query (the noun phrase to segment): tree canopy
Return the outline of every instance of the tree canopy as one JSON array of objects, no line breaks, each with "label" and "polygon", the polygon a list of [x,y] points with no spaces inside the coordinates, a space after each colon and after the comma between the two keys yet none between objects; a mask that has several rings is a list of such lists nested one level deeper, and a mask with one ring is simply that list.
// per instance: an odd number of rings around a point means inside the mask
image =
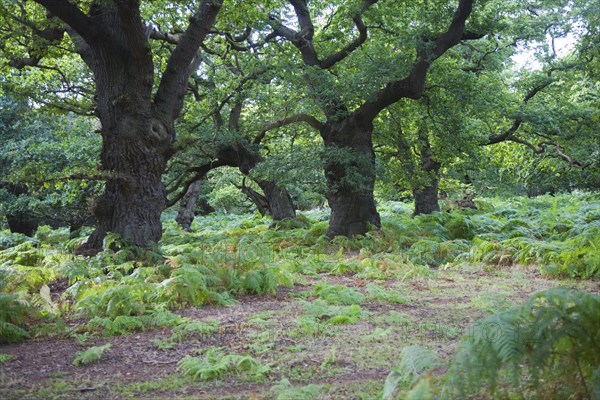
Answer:
[{"label": "tree canopy", "polygon": [[[295,209],[327,204],[331,209],[328,237],[358,235],[381,225],[375,198],[414,197],[416,214],[438,211],[439,186],[446,197],[447,188],[474,185],[473,190],[495,190],[513,193],[597,188],[600,145],[596,128],[598,117],[597,6],[583,0],[522,1],[421,1],[401,4],[375,0],[331,1],[278,0],[258,2],[204,0],[196,3],[126,1],[1,1],[1,80],[3,108],[3,186],[25,185],[8,203],[40,186],[83,199],[93,185],[92,215],[96,229],[83,250],[99,249],[106,232],[114,232],[143,247],[161,239],[160,213],[176,204],[193,209],[198,196],[211,202],[211,193],[199,193],[199,181],[209,179],[203,190],[232,194],[232,201],[241,204],[246,194],[257,208],[277,219],[295,218]],[[29,160],[27,154],[44,154],[44,165]],[[33,119],[16,114],[24,106]],[[34,132],[41,123],[45,133]]]}]

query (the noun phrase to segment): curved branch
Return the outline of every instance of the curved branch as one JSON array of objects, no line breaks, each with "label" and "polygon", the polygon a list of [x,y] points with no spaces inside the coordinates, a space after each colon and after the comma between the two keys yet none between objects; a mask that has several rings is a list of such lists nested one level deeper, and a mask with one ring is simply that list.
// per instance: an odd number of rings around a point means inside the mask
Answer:
[{"label": "curved branch", "polygon": [[324,60],[320,62],[320,68],[328,69],[344,59],[363,44],[366,41],[368,34],[367,28],[362,19],[362,15],[371,5],[376,4],[379,0],[365,0],[359,13],[352,18],[359,32],[359,36],[341,50],[331,55]]},{"label": "curved branch", "polygon": [[[502,133],[497,135],[490,136],[487,142],[483,145],[490,145],[498,143],[503,141],[510,140],[514,140],[514,133],[519,129],[523,122],[521,114],[517,114],[511,127],[506,130]],[[521,108],[525,106],[529,101],[545,88],[552,84],[554,82],[551,80],[547,80],[541,84],[536,86],[526,93],[523,99],[522,103]]]},{"label": "curved branch", "polygon": [[186,181],[181,192],[172,198],[167,200],[167,207],[170,207],[176,204],[185,195],[189,188],[192,184],[205,176],[210,171],[219,167],[228,165],[227,163],[219,159],[206,163],[198,167],[188,169],[188,172],[194,172],[194,175]]},{"label": "curved branch", "polygon": [[256,144],[260,144],[263,139],[268,131],[274,129],[284,126],[299,122],[304,122],[308,124],[315,129],[319,131],[324,128],[324,124],[311,115],[305,114],[298,114],[276,121],[272,122],[264,126],[260,133],[259,133],[252,143]]},{"label": "curved branch", "polygon": [[318,56],[317,55],[312,42],[312,34],[310,29],[303,31],[297,32],[278,21],[276,17],[270,15],[270,19],[273,21],[272,26],[273,30],[276,35],[284,38],[294,45],[300,52],[302,56],[304,64],[308,66],[315,66],[319,64]]},{"label": "curved branch", "polygon": [[364,0],[359,11],[352,18],[359,32],[359,36],[345,47],[321,61],[317,54],[313,44],[314,28],[307,5],[305,0],[288,0],[294,8],[300,27],[300,31],[295,31],[279,22],[276,17],[270,16],[271,20],[277,22],[272,24],[273,29],[275,34],[287,40],[295,46],[300,52],[303,58],[304,63],[308,66],[318,66],[323,69],[328,69],[344,59],[363,44],[367,38],[367,28],[362,19],[362,14],[372,5],[378,2],[378,0]]},{"label": "curved branch", "polygon": [[559,144],[552,142],[547,141],[541,142],[537,145],[523,139],[515,137],[509,137],[507,140],[523,145],[529,148],[535,154],[541,154],[545,152],[547,146],[555,147],[557,155],[557,157],[565,161],[570,164],[583,169],[589,166],[590,164],[585,164],[571,157],[562,151]]},{"label": "curved branch", "polygon": [[174,34],[166,32],[161,32],[153,28],[150,32],[150,38],[153,39],[166,42],[168,43],[177,45],[179,43],[181,36],[180,34]]},{"label": "curved branch", "polygon": [[400,80],[390,82],[382,89],[375,94],[374,99],[363,103],[356,112],[368,120],[373,120],[382,110],[403,98],[419,99],[423,94],[426,76],[431,63],[440,57],[449,49],[465,39],[465,29],[466,21],[471,14],[473,7],[473,0],[460,0],[459,4],[452,21],[447,30],[434,41],[434,46],[430,49],[425,48],[417,49],[417,58],[408,76]]},{"label": "curved branch", "polygon": [[192,72],[194,66],[199,60],[197,53],[202,42],[209,32],[215,21],[222,4],[224,0],[203,0],[198,10],[194,16],[190,18],[190,24],[181,37],[175,49],[169,58],[166,69],[162,78],[154,100],[156,110],[170,119],[175,119],[178,115],[183,105],[183,101],[189,78]]},{"label": "curved branch", "polygon": [[68,25],[87,43],[91,45],[102,41],[105,36],[100,26],[95,23],[76,6],[67,0],[33,0],[37,3],[41,5],[58,18]]},{"label": "curved branch", "polygon": [[584,164],[579,161],[574,159],[561,151],[560,146],[557,144],[555,145],[558,156],[569,163],[569,164],[577,166],[581,168],[585,168],[589,166],[591,164]]}]

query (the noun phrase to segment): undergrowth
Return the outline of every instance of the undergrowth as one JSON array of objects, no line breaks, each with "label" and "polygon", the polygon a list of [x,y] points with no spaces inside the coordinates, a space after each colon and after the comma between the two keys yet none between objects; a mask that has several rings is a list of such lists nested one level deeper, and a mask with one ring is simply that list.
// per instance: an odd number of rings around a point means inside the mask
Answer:
[{"label": "undergrowth", "polygon": [[418,346],[410,346],[403,349],[398,366],[392,370],[385,383],[384,396],[385,400],[416,398],[423,399],[539,399],[600,399],[600,297],[574,289],[554,288],[532,295],[523,305],[485,317],[472,325],[461,341],[458,350],[446,366],[447,371],[444,375],[432,376],[429,371],[444,364],[434,351]]},{"label": "undergrowth", "polygon": [[212,348],[207,350],[203,357],[197,357],[187,356],[180,360],[178,364],[179,368],[186,374],[195,379],[205,380],[209,380],[221,378],[228,374],[236,374],[245,376],[251,380],[258,381],[262,381],[269,372],[270,368],[262,363],[254,357],[247,355],[229,354],[224,352],[221,348]]},{"label": "undergrowth", "polygon": [[109,350],[113,346],[110,344],[106,344],[101,346],[93,346],[82,352],[77,352],[74,360],[72,365],[78,366],[91,363],[96,361],[101,358],[105,351]]},{"label": "undergrowth", "polygon": [[[226,306],[234,304],[241,295],[273,295],[281,285],[291,286],[322,274],[353,276],[358,280],[370,280],[363,291],[329,284],[314,285],[311,295],[315,298],[301,324],[307,329],[319,329],[319,324],[354,323],[361,316],[360,304],[367,300],[406,304],[408,299],[383,287],[380,283],[386,279],[407,280],[435,276],[437,268],[479,268],[488,271],[518,264],[530,265],[544,274],[557,277],[590,279],[600,277],[600,201],[596,195],[579,193],[573,195],[545,196],[534,199],[517,198],[509,200],[487,199],[478,201],[479,210],[437,213],[413,218],[405,205],[393,202],[380,204],[383,228],[351,238],[339,237],[331,241],[326,238],[327,226],[322,210],[303,213],[300,223],[287,222],[273,225],[271,220],[255,214],[242,216],[215,214],[195,219],[191,233],[180,229],[173,220],[164,220],[164,236],[154,251],[136,251],[114,235],[108,235],[104,251],[93,257],[73,257],[70,252],[86,238],[69,239],[68,229],[40,228],[33,238],[1,231],[0,239],[0,341],[11,342],[35,336],[61,333],[75,335],[89,334],[101,336],[119,335],[155,327],[177,327],[183,322],[174,312],[177,308],[210,304]],[[61,319],[82,316],[86,322],[67,329]],[[56,289],[56,282],[66,282],[67,290]]]}]

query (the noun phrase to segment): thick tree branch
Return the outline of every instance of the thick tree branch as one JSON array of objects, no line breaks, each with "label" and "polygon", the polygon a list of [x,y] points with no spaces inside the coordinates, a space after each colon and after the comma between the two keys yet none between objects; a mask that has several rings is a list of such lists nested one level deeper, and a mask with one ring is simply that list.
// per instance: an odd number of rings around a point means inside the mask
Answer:
[{"label": "thick tree branch", "polygon": [[460,0],[459,4],[449,28],[435,40],[432,47],[426,46],[417,49],[417,58],[408,76],[400,80],[390,82],[382,89],[375,94],[374,99],[366,102],[355,112],[368,120],[373,120],[382,110],[403,98],[408,98],[417,99],[422,96],[427,72],[431,63],[440,57],[448,50],[462,40],[464,40],[466,19],[471,15],[473,4],[473,0]]},{"label": "thick tree branch", "polygon": [[276,35],[284,38],[294,45],[300,52],[302,56],[304,64],[308,66],[316,66],[319,62],[317,55],[311,40],[307,39],[308,37],[312,37],[311,30],[297,32],[278,21],[276,17],[270,15],[270,19],[273,21],[272,26],[273,30]]},{"label": "thick tree branch", "polygon": [[[234,97],[241,92],[244,87],[248,82],[252,82],[267,70],[259,70],[242,78],[239,83],[237,87],[232,90],[216,107],[211,113],[203,118],[189,129],[193,131],[197,129],[203,124],[212,116],[215,111],[220,113],[224,106]],[[213,85],[215,82],[210,82],[205,85],[206,87],[213,88],[208,85]]]},{"label": "thick tree branch", "polygon": [[172,198],[167,200],[167,207],[170,207],[174,205],[183,198],[191,185],[195,182],[205,177],[208,172],[219,167],[228,165],[225,161],[219,159],[206,163],[200,166],[188,169],[187,173],[194,173],[191,178],[187,179],[183,185],[182,190],[176,195]]},{"label": "thick tree branch", "polygon": [[378,2],[378,0],[365,0],[358,14],[353,17],[353,20],[359,33],[359,36],[341,50],[329,56],[324,60],[320,62],[320,67],[324,69],[328,69],[344,59],[363,44],[366,40],[368,35],[366,27],[362,19],[362,15],[369,7]]},{"label": "thick tree branch", "polygon": [[314,33],[314,28],[307,5],[307,0],[290,0],[290,2],[294,8],[301,30],[304,34],[306,40],[312,40]]},{"label": "thick tree branch", "polygon": [[591,164],[584,164],[577,160],[576,160],[564,153],[563,153],[558,144],[555,145],[555,146],[558,156],[569,163],[569,164],[574,165],[581,168],[585,168],[589,166]]},{"label": "thick tree branch", "polygon": [[239,35],[232,35],[231,33],[227,32],[216,31],[212,31],[209,33],[225,37],[226,40],[231,44],[236,44],[244,41],[248,39],[252,31],[250,27],[246,27],[243,33]]},{"label": "thick tree branch", "polygon": [[241,100],[235,102],[235,104],[232,108],[230,112],[228,123],[229,127],[230,132],[238,132],[240,129],[240,119],[243,105]]},{"label": "thick tree branch", "polygon": [[153,28],[150,32],[150,38],[153,39],[166,42],[172,44],[176,45],[178,44],[181,37],[181,35],[175,33],[161,32]]},{"label": "thick tree branch", "polygon": [[[491,136],[487,139],[489,140],[483,145],[492,145],[509,139],[514,141],[514,135],[523,123],[522,115],[520,113],[515,116],[513,123],[510,128],[509,128],[500,134]],[[521,107],[526,106],[529,101],[545,88],[554,82],[551,80],[547,80],[541,84],[534,87],[527,92],[523,99]]]},{"label": "thick tree branch", "polygon": [[355,50],[361,46],[367,39],[367,28],[362,19],[362,14],[372,5],[378,2],[378,0],[365,0],[357,14],[352,18],[359,32],[359,36],[350,43],[340,50],[321,61],[317,54],[313,44],[314,28],[307,5],[306,0],[288,0],[294,8],[300,28],[297,32],[279,22],[276,17],[272,16],[269,18],[274,22],[272,26],[275,34],[287,40],[295,46],[300,52],[306,66],[318,66],[323,69],[328,69],[344,59]]},{"label": "thick tree branch", "polygon": [[510,137],[505,140],[514,142],[523,145],[527,147],[535,154],[541,154],[545,152],[547,147],[550,146],[555,148],[557,155],[557,157],[565,161],[571,165],[584,169],[591,164],[585,164],[575,159],[564,153],[561,149],[559,144],[552,142],[547,141],[541,142],[537,145],[530,142],[521,138],[514,137]]},{"label": "thick tree branch", "polygon": [[102,29],[87,16],[76,6],[67,0],[33,0],[37,3],[43,6],[50,12],[72,28],[84,41],[90,45],[100,42],[105,36]]},{"label": "thick tree branch", "polygon": [[9,60],[8,65],[15,68],[20,70],[26,67],[34,67],[38,65],[42,58],[38,56],[33,56],[31,57],[27,57]]},{"label": "thick tree branch", "polygon": [[[497,135],[493,135],[488,138],[487,142],[483,143],[484,146],[491,145],[506,141],[511,141],[526,146],[535,154],[541,154],[545,152],[547,146],[555,147],[557,156],[572,165],[582,168],[586,168],[589,164],[585,164],[572,158],[561,150],[560,145],[554,142],[548,137],[539,133],[533,133],[536,135],[544,138],[548,140],[535,144],[522,138],[514,136],[524,121],[520,112],[515,117],[512,125],[502,133]],[[552,72],[572,68],[571,64],[563,67],[553,67],[548,72],[548,78],[542,83],[534,87],[527,92],[523,98],[521,108],[525,107],[527,103],[543,90],[554,82],[551,78]]]},{"label": "thick tree branch", "polygon": [[272,122],[264,126],[260,133],[259,133],[252,143],[256,144],[260,144],[263,139],[268,131],[274,129],[284,126],[299,122],[304,122],[308,124],[315,129],[319,131],[323,128],[323,124],[313,116],[306,114],[298,114],[276,121]]},{"label": "thick tree branch", "polygon": [[353,41],[341,50],[331,55],[324,60],[320,62],[320,66],[324,69],[328,69],[344,59],[355,50],[359,47],[366,41],[367,37],[367,29],[362,20],[360,16],[354,16],[353,20],[359,32],[359,36]]},{"label": "thick tree branch", "polygon": [[181,37],[175,49],[168,60],[166,69],[163,76],[154,100],[156,110],[165,116],[171,119],[175,119],[178,115],[183,104],[184,95],[188,85],[188,79],[192,72],[195,62],[193,61],[198,61],[197,52],[203,40],[209,32],[215,21],[222,4],[222,0],[203,0],[197,13],[190,18],[190,25]]},{"label": "thick tree branch", "polygon": [[117,6],[121,29],[126,33],[126,38],[131,52],[138,58],[142,58],[147,55],[147,32],[140,13],[139,0],[113,0]]}]

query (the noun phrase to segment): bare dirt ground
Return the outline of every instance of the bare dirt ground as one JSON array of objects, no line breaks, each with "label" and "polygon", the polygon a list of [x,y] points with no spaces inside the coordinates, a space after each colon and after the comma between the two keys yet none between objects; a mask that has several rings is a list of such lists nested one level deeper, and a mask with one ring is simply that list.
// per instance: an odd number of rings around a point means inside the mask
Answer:
[{"label": "bare dirt ground", "polygon": [[[110,338],[96,337],[81,343],[74,338],[59,337],[30,340],[17,344],[0,346],[0,353],[14,356],[11,360],[0,363],[0,399],[168,399],[179,398],[202,399],[361,399],[379,398],[387,374],[397,362],[403,346],[418,344],[434,350],[444,359],[449,360],[460,338],[475,320],[490,313],[521,303],[532,293],[556,286],[575,287],[600,294],[600,283],[548,280],[529,270],[516,268],[492,272],[434,271],[428,276],[405,281],[388,280],[378,285],[409,299],[403,303],[369,299],[361,304],[361,318],[353,323],[335,325],[323,324],[323,331],[310,332],[302,329],[301,318],[306,312],[306,303],[316,299],[310,288],[317,282],[343,285],[365,293],[365,282],[346,276],[322,275],[294,288],[282,288],[273,296],[247,296],[238,298],[239,304],[229,307],[210,306],[177,310],[178,314],[199,321],[219,321],[219,329],[214,333],[189,337],[170,348],[163,348],[156,342],[171,337],[171,329],[159,329]],[[224,352],[253,356],[271,369],[261,381],[235,372],[212,380],[196,380],[186,376],[178,367],[178,362],[187,355],[201,356],[208,348],[223,348]],[[80,366],[72,365],[76,352],[107,343],[113,345],[98,361]]]}]

